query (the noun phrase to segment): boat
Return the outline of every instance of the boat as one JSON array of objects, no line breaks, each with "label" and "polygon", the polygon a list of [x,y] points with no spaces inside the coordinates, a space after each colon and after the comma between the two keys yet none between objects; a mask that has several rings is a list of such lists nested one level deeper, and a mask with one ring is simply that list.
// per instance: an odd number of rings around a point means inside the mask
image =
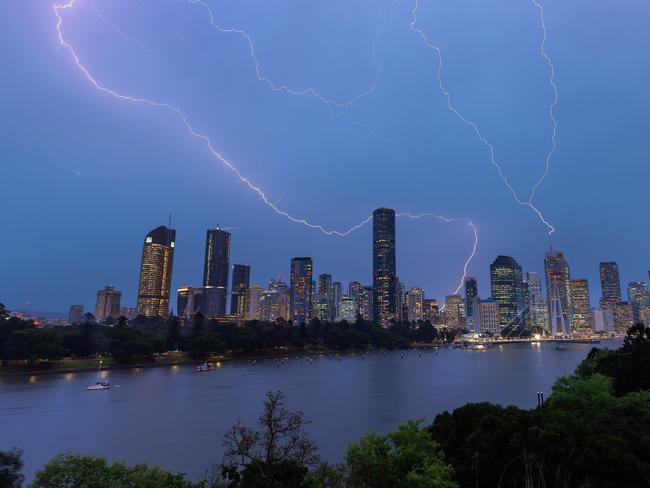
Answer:
[{"label": "boat", "polygon": [[488,347],[484,344],[477,344],[472,347],[472,350],[486,350],[487,348]]},{"label": "boat", "polygon": [[206,360],[202,365],[197,366],[197,372],[204,372],[211,371],[215,369],[215,366],[210,363],[209,364]]},{"label": "boat", "polygon": [[100,361],[97,375],[95,384],[92,384],[86,387],[87,390],[103,390],[111,388],[111,382],[107,379],[101,381],[101,369],[102,361]]}]

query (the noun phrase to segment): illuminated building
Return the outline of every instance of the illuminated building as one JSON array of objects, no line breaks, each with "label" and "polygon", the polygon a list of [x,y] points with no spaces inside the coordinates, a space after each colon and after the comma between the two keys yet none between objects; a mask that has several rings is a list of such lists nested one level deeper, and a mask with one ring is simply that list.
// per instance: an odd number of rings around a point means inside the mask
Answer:
[{"label": "illuminated building", "polygon": [[71,324],[78,324],[82,322],[84,313],[84,305],[71,305],[69,309],[68,322]]},{"label": "illuminated building", "polygon": [[501,327],[524,325],[524,292],[522,272],[521,266],[512,257],[500,255],[495,260],[490,267],[490,275],[492,300],[499,305],[499,315]]},{"label": "illuminated building", "polygon": [[406,293],[407,315],[407,321],[417,321],[423,319],[424,293],[424,289],[417,287],[413,287]]},{"label": "illuminated building", "polygon": [[609,305],[612,302],[607,302],[613,313],[614,321],[614,328],[621,333],[625,333],[633,324],[633,316],[632,305],[628,302],[619,301],[612,305]]},{"label": "illuminated building", "polygon": [[363,286],[358,299],[360,313],[363,319],[369,321],[373,321],[374,306],[373,305],[374,292],[372,286]]},{"label": "illuminated building", "polygon": [[202,289],[197,287],[182,287],[177,290],[177,316],[186,319],[191,319],[200,310],[202,302]]},{"label": "illuminated building", "polygon": [[570,314],[572,309],[570,295],[570,273],[569,266],[562,252],[552,250],[552,248],[545,254],[545,268],[547,295],[547,300],[549,311],[550,334],[554,335],[560,333],[568,333],[568,329],[570,324]]},{"label": "illuminated building", "polygon": [[330,274],[321,274],[318,278],[318,291],[314,305],[314,316],[322,321],[329,322],[335,318],[336,311],[333,292],[332,279]]},{"label": "illuminated building", "polygon": [[334,317],[338,316],[339,312],[340,301],[342,296],[342,286],[340,282],[333,282],[332,285],[332,291],[333,313]]},{"label": "illuminated building", "polygon": [[350,323],[355,322],[357,318],[358,314],[358,307],[357,302],[354,298],[343,296],[339,302],[339,314],[337,317],[337,321],[341,321],[345,320]]},{"label": "illuminated building", "polygon": [[633,281],[628,284],[628,300],[632,307],[633,323],[645,322],[643,315],[647,313],[644,311],[650,308],[650,295],[646,283],[641,281]]},{"label": "illuminated building", "polygon": [[464,304],[461,295],[447,295],[445,299],[444,319],[443,324],[450,328],[460,328],[464,329],[465,326],[464,321],[465,321]]},{"label": "illuminated building", "polygon": [[288,285],[280,280],[269,279],[268,290],[263,291],[259,299],[259,320],[266,321],[274,321],[279,320],[284,321],[288,321],[290,316],[290,295]]},{"label": "illuminated building", "polygon": [[616,262],[600,262],[599,267],[600,278],[601,284],[602,298],[612,302],[619,302],[622,300],[618,267]]},{"label": "illuminated building", "polygon": [[322,322],[330,322],[333,316],[332,313],[332,301],[328,298],[323,298],[317,297],[313,305],[313,316]]},{"label": "illuminated building", "polygon": [[245,320],[260,320],[260,304],[261,298],[263,291],[264,291],[260,285],[253,285],[248,288],[245,293],[244,308],[245,306]]},{"label": "illuminated building", "polygon": [[147,317],[167,317],[169,313],[170,292],[175,242],[175,230],[160,226],[148,233],[144,240],[141,263],[136,311],[138,315],[143,315]]},{"label": "illuminated building", "polygon": [[406,291],[404,283],[397,279],[397,288],[395,296],[396,298],[397,320],[399,321],[406,320],[408,316],[408,312],[406,300]]},{"label": "illuminated building", "polygon": [[474,312],[473,308],[475,300],[478,298],[478,292],[477,281],[475,277],[468,277],[465,282],[465,309],[467,317],[474,317]]},{"label": "illuminated building", "polygon": [[432,325],[436,325],[440,322],[440,318],[439,305],[437,300],[433,299],[423,299],[423,320],[428,320]]},{"label": "illuminated building", "polygon": [[474,325],[476,333],[481,334],[490,333],[494,334],[501,331],[501,320],[499,316],[500,305],[492,300],[481,300],[476,302],[475,319]]},{"label": "illuminated building", "polygon": [[596,309],[592,309],[591,314],[591,321],[592,327],[594,332],[609,332],[614,330],[614,321],[613,312],[610,310]]},{"label": "illuminated building", "polygon": [[233,264],[233,270],[231,292],[230,314],[239,319],[244,319],[246,314],[245,307],[245,295],[246,291],[250,285],[250,266],[242,264]]},{"label": "illuminated building", "polygon": [[392,320],[397,319],[397,305],[396,294],[397,290],[396,257],[395,211],[387,208],[378,208],[373,213],[373,319],[383,327],[388,326]]},{"label": "illuminated building", "polygon": [[291,288],[290,291],[290,299],[291,319],[295,325],[308,322],[312,317],[312,278],[313,266],[312,259],[308,257],[298,257],[291,260],[290,281]]},{"label": "illuminated building", "polygon": [[524,280],[527,290],[526,296],[527,300],[526,306],[528,307],[527,316],[529,326],[535,329],[548,332],[549,330],[548,309],[548,305],[542,291],[541,281],[538,274],[534,272],[527,272]]},{"label": "illuminated building", "polygon": [[119,317],[120,310],[121,292],[115,290],[113,286],[109,284],[104,289],[97,292],[97,297],[95,311],[95,319],[99,322],[106,322],[109,318],[114,319]]},{"label": "illuminated building", "polygon": [[220,228],[207,230],[204,263],[203,286],[203,295],[201,313],[207,317],[224,317],[226,314],[226,307],[231,239],[231,234],[221,229]]},{"label": "illuminated building", "polygon": [[585,279],[572,279],[570,282],[572,312],[571,321],[571,330],[578,332],[588,332],[591,327],[591,308],[588,285],[588,281]]},{"label": "illuminated building", "polygon": [[362,292],[363,286],[360,282],[354,281],[355,282],[350,282],[348,286],[348,297],[353,298],[358,301]]},{"label": "illuminated building", "polygon": [[332,279],[330,274],[320,274],[318,278],[318,295],[322,298],[330,298],[332,295]]}]

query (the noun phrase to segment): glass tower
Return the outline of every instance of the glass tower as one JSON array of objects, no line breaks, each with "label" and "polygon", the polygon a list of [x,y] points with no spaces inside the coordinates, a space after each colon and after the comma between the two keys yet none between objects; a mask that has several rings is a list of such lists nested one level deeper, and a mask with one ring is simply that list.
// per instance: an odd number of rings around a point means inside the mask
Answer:
[{"label": "glass tower", "polygon": [[524,325],[524,291],[522,271],[521,267],[513,257],[500,255],[495,260],[490,267],[491,292],[493,301],[498,304],[500,324],[502,328],[506,326],[515,326]]},{"label": "glass tower", "polygon": [[290,281],[290,302],[291,318],[295,325],[308,322],[312,317],[312,281],[313,265],[311,257],[296,257],[291,260]]},{"label": "glass tower", "polygon": [[203,295],[201,313],[208,317],[224,317],[226,314],[226,307],[231,239],[231,234],[218,228],[216,229],[207,230],[204,264],[203,287],[204,288]]},{"label": "glass tower", "polygon": [[148,317],[167,317],[169,313],[169,306],[173,259],[175,244],[175,230],[160,226],[148,233],[144,241],[141,261],[136,313]]},{"label": "glass tower", "polygon": [[395,211],[387,208],[378,208],[373,213],[373,314],[374,320],[384,327],[388,326],[391,320],[397,320],[397,304],[396,249],[395,226]]}]

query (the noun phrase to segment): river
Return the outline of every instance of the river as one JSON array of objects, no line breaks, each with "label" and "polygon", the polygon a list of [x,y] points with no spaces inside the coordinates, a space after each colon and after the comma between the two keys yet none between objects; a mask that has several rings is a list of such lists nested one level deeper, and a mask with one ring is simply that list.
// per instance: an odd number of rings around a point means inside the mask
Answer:
[{"label": "river", "polygon": [[[334,357],[315,357],[311,363],[305,358],[291,358],[278,367],[275,360],[224,363],[214,371],[199,374],[191,366],[180,366],[110,371],[111,382],[118,387],[103,391],[87,391],[84,387],[94,379],[91,373],[11,377],[0,377],[0,451],[16,446],[24,450],[25,474],[31,480],[36,470],[59,452],[68,451],[124,460],[130,463],[144,462],[184,472],[196,480],[212,463],[221,461],[223,435],[238,417],[252,424],[260,411],[265,393],[270,390],[281,390],[286,394],[289,409],[302,411],[311,423],[308,430],[319,445],[323,458],[333,461],[341,460],[346,444],[372,431],[387,432],[406,419],[425,418],[428,424],[441,411],[453,409],[467,402],[486,401],[529,408],[536,405],[538,390],[548,395],[555,379],[562,375],[570,374],[593,346],[589,344],[545,344],[511,344],[482,351],[451,349],[420,353],[412,351]],[[616,343],[601,343],[598,347],[617,347]]]}]

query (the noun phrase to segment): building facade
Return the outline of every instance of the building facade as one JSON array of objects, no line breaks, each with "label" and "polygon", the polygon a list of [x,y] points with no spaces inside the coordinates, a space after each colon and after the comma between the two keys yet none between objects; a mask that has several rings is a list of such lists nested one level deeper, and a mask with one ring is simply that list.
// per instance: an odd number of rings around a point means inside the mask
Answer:
[{"label": "building facade", "polygon": [[592,328],[591,319],[591,308],[588,283],[587,279],[577,278],[571,280],[571,303],[572,307],[571,322],[571,332],[585,333],[590,332]]},{"label": "building facade", "polygon": [[551,249],[546,253],[545,260],[545,266],[546,284],[549,321],[549,333],[553,335],[568,333],[570,325],[571,304],[570,283],[570,271],[569,266],[562,252]]},{"label": "building facade", "polygon": [[650,295],[646,283],[641,281],[633,281],[628,284],[628,300],[631,305],[632,309],[633,323],[644,323],[647,319],[648,311],[650,311]]},{"label": "building facade", "polygon": [[499,304],[499,316],[502,328],[508,326],[519,326],[524,325],[525,320],[524,313],[524,288],[523,283],[522,268],[512,257],[500,255],[495,260],[490,267],[490,276],[492,300]]},{"label": "building facade", "polygon": [[177,290],[177,316],[187,320],[191,319],[194,315],[200,311],[202,303],[202,296],[203,288],[187,286],[186,287],[182,287]]},{"label": "building facade", "polygon": [[148,233],[144,241],[141,262],[136,310],[138,315],[143,315],[147,317],[168,317],[169,311],[170,293],[175,242],[175,230],[164,226],[160,226]]},{"label": "building facade", "polygon": [[406,319],[409,321],[414,321],[423,320],[424,306],[424,289],[417,287],[412,287],[406,294],[407,315]]},{"label": "building facade", "polygon": [[118,319],[120,312],[121,292],[117,291],[110,283],[103,290],[99,290],[97,293],[95,312],[95,319],[99,322],[104,322],[110,319]]},{"label": "building facade", "polygon": [[206,242],[204,258],[203,287],[203,299],[201,312],[204,316],[216,318],[226,316],[226,310],[231,241],[231,234],[219,228],[206,230]]},{"label": "building facade", "polygon": [[230,314],[238,319],[245,319],[246,312],[245,307],[245,299],[246,291],[250,285],[250,266],[243,264],[234,264],[233,269],[231,289],[231,295]]},{"label": "building facade", "polygon": [[311,257],[299,257],[291,259],[290,280],[290,300],[291,318],[295,325],[309,322],[312,317],[312,281],[313,265]]},{"label": "building facade", "polygon": [[373,318],[379,325],[386,327],[394,320],[398,319],[397,298],[398,286],[396,270],[396,245],[395,222],[395,211],[387,208],[378,208],[373,213]]}]

